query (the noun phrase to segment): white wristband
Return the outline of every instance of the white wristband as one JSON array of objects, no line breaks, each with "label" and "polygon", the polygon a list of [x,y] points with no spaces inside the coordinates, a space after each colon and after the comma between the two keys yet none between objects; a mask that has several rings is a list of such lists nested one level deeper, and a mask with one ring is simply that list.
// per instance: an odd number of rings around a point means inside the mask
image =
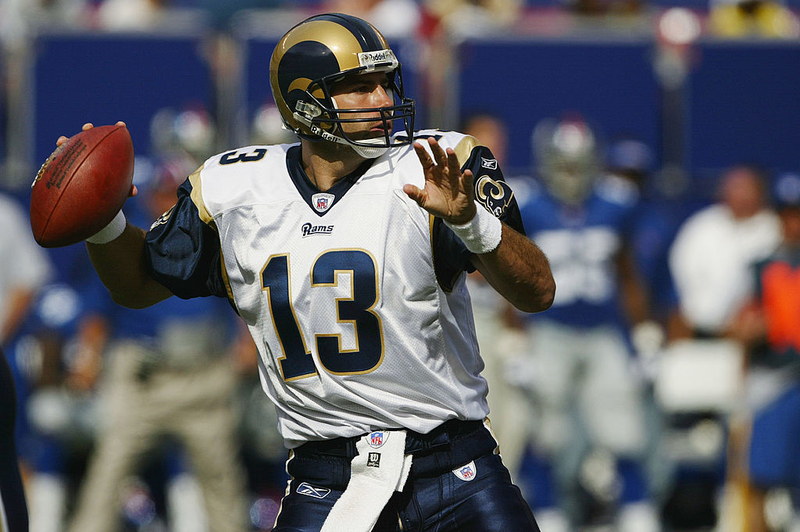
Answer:
[{"label": "white wristband", "polygon": [[119,211],[112,221],[105,227],[95,234],[90,237],[85,239],[86,242],[94,244],[105,244],[119,237],[125,230],[127,223],[126,218],[122,211]]},{"label": "white wristband", "polygon": [[502,222],[490,212],[481,205],[477,204],[477,211],[473,219],[466,223],[461,225],[450,224],[446,221],[444,222],[464,243],[469,251],[476,254],[483,254],[488,253],[496,249],[500,244],[502,237]]}]

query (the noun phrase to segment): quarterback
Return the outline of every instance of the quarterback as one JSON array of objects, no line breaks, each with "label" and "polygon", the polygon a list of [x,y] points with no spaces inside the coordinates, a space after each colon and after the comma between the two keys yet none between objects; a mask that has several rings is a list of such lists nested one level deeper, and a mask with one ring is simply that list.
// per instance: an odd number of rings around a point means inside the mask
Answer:
[{"label": "quarterback", "polygon": [[176,205],[145,231],[126,223],[123,215],[86,242],[95,267],[117,303],[133,307],[147,306],[168,297],[226,296],[247,325],[259,349],[262,386],[277,408],[280,432],[290,452],[286,468],[291,476],[274,531],[538,531],[534,517],[504,468],[488,425],[487,394],[464,275],[477,268],[498,292],[525,313],[548,309],[556,289],[546,256],[524,234],[516,202],[492,154],[469,135],[435,130],[414,132],[414,102],[404,94],[400,64],[381,33],[365,21],[345,14],[325,14],[309,18],[288,31],[278,43],[270,62],[271,88],[285,125],[300,137],[299,144],[240,147],[210,158],[180,186]]}]

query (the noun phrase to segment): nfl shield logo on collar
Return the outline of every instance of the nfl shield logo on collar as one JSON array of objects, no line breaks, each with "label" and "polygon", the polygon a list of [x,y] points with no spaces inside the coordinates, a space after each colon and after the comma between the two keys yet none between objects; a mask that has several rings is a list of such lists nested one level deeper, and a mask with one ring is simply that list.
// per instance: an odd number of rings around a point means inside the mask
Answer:
[{"label": "nfl shield logo on collar", "polygon": [[332,204],[336,196],[326,193],[317,193],[312,196],[312,204],[314,208],[317,212],[324,212],[328,210]]}]

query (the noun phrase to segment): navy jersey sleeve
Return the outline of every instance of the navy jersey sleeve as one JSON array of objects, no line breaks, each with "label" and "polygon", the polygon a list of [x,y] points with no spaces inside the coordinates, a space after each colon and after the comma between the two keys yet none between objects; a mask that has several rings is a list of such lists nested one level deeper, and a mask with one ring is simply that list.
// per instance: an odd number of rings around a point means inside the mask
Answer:
[{"label": "navy jersey sleeve", "polygon": [[[496,159],[487,147],[476,145],[472,150],[468,159],[462,167],[462,171],[470,169],[474,177],[475,198],[477,202],[518,232],[525,234],[524,228],[519,208],[509,185],[505,182],[502,171]],[[434,218],[432,231],[434,262],[438,282],[446,290],[450,290],[462,271],[473,272],[475,269],[471,262],[472,254],[461,240],[438,218]]]},{"label": "navy jersey sleeve", "polygon": [[146,267],[151,276],[181,298],[185,299],[213,295],[227,298],[228,292],[223,277],[219,240],[216,228],[202,220],[196,206],[191,197],[192,185],[188,179],[178,188],[178,200],[174,207],[155,221],[146,236],[144,254]]}]

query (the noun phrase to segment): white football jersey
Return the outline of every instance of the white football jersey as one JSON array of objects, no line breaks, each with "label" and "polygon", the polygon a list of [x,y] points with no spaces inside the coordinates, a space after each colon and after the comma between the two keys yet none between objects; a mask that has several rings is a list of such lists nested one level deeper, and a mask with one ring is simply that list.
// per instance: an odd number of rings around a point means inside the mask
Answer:
[{"label": "white football jersey", "polygon": [[[246,147],[211,158],[191,177],[191,197],[200,218],[218,232],[224,276],[231,299],[259,347],[262,387],[277,406],[280,432],[291,449],[307,441],[360,435],[378,429],[405,428],[425,434],[451,417],[473,421],[488,415],[486,382],[479,374],[483,367],[476,340],[470,302],[463,272],[447,290],[436,280],[432,234],[433,218],[401,190],[406,182],[424,188],[423,168],[411,146],[393,149],[375,161],[363,174],[345,178],[326,193],[318,193],[306,182],[307,191],[293,178],[286,160],[290,145]],[[458,133],[433,131],[442,146],[455,148],[462,164],[475,146],[475,139]]]}]

